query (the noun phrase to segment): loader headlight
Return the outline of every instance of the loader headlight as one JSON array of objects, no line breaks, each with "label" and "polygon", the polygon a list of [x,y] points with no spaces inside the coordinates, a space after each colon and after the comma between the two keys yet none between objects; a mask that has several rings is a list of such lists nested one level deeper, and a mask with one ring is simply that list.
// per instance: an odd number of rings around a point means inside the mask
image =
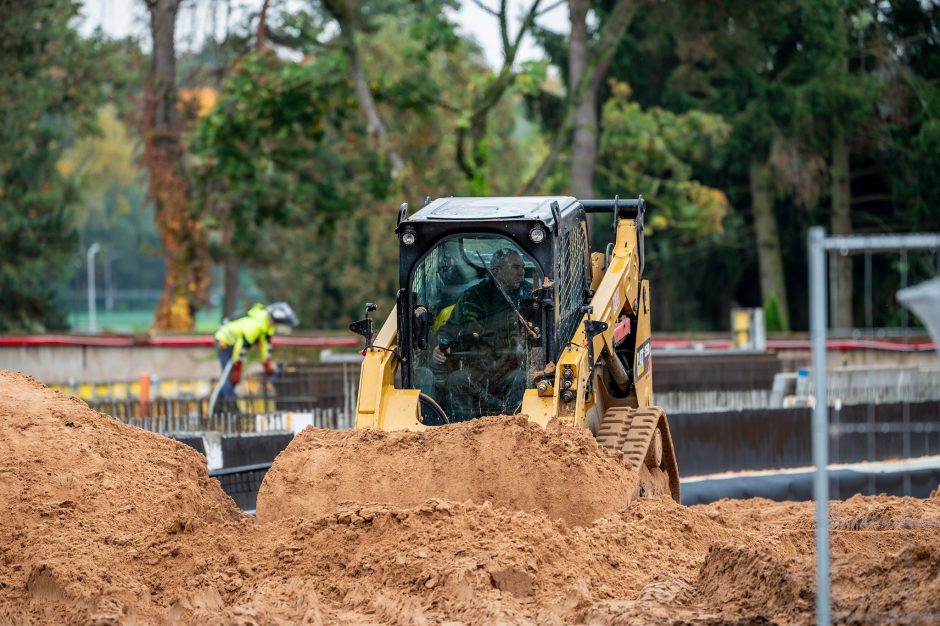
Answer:
[{"label": "loader headlight", "polygon": [[415,230],[407,229],[403,231],[401,236],[401,240],[404,245],[409,246],[413,245],[416,240],[416,235]]},{"label": "loader headlight", "polygon": [[540,243],[544,240],[545,236],[545,231],[540,227],[535,227],[530,231],[529,236],[531,241],[536,244]]}]

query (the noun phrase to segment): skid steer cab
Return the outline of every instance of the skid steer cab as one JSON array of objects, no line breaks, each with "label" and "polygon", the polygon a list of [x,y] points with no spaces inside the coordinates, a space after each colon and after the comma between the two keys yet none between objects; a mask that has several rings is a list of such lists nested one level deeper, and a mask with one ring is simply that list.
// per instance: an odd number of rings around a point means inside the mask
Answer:
[{"label": "skid steer cab", "polygon": [[[649,343],[648,290],[642,282],[644,200],[579,200],[572,197],[470,197],[437,199],[409,217],[407,205],[401,206],[396,232],[400,245],[399,286],[395,307],[376,335],[371,317],[375,304],[366,305],[366,317],[349,327],[366,339],[356,417],[356,428],[417,429],[492,415],[523,413],[543,424],[556,417],[597,430],[604,412],[612,406],[648,406],[652,398]],[[590,253],[587,213],[609,213],[613,239],[603,252]]]}]

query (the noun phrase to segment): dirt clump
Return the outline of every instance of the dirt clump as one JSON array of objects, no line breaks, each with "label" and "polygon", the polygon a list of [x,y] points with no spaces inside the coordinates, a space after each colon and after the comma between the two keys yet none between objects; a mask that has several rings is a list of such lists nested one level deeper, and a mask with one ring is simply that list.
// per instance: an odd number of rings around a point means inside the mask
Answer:
[{"label": "dirt clump", "polygon": [[813,590],[814,580],[802,563],[796,564],[793,555],[782,557],[763,547],[735,544],[716,543],[711,545],[700,571],[694,590],[690,589],[685,597],[694,603],[697,598],[701,598],[701,605],[717,611],[758,616],[772,621],[784,618],[789,615],[812,612],[814,599]]},{"label": "dirt clump", "polygon": [[[479,486],[467,497],[431,497],[417,502],[356,502],[367,490],[352,473],[337,469],[335,481],[346,480],[350,492],[329,494],[310,512],[299,509],[285,471],[265,489],[287,498],[269,522],[242,515],[205,470],[205,458],[178,443],[121,424],[20,374],[0,373],[0,624],[678,624],[811,624],[814,620],[814,511],[812,503],[780,503],[757,499],[684,507],[668,499],[642,499],[627,507],[599,507],[579,518],[560,501],[541,506],[523,493],[528,471],[548,501],[583,487],[615,486],[619,459],[564,428],[550,434],[512,417],[438,429],[422,439],[378,433],[307,433],[286,457],[295,467],[293,490],[307,489],[299,451],[339,461],[344,450],[391,460],[397,447],[424,472],[451,437],[479,455],[492,444],[491,461],[516,469],[516,485]],[[847,623],[936,623],[940,567],[940,498],[857,497],[831,504],[832,594],[834,620]],[[560,490],[544,486],[551,475],[536,468],[541,462],[560,474],[586,473]],[[395,487],[408,476],[404,466],[377,476]],[[594,494],[579,501],[594,507]]]},{"label": "dirt clump", "polygon": [[490,417],[421,432],[364,430],[341,432],[310,428],[299,434],[278,457],[266,476],[258,497],[257,512],[259,521],[325,515],[344,502],[387,504],[402,507],[419,506],[430,498],[481,504],[487,502],[514,510],[533,512],[574,525],[584,525],[628,505],[636,480],[616,455],[598,445],[589,431],[551,423],[546,430],[518,415]]}]

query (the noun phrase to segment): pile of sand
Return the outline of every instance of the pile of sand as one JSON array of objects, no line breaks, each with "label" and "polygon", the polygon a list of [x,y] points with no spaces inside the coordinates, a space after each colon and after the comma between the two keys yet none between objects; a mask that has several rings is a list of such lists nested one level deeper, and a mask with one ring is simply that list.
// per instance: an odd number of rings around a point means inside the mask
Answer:
[{"label": "pile of sand", "polygon": [[83,401],[53,392],[32,378],[0,370],[0,538],[0,606],[15,597],[26,605],[16,605],[41,622],[54,622],[72,615],[91,615],[110,611],[125,612],[155,591],[137,571],[142,561],[160,558],[144,549],[154,538],[242,517],[235,504],[208,475],[205,459],[192,449],[162,436],[141,431],[90,409]]},{"label": "pile of sand", "polygon": [[432,497],[455,502],[490,503],[510,509],[537,513],[575,525],[584,525],[630,504],[627,496],[635,491],[634,478],[616,455],[598,445],[589,431],[552,423],[546,430],[520,416],[490,417],[418,433],[368,430],[340,432],[310,428],[296,436],[267,473],[257,501],[258,520],[269,521],[290,517],[313,517],[331,513],[343,502],[386,504],[401,507],[419,506]]},{"label": "pile of sand", "polygon": [[[541,507],[523,495],[526,473],[517,473],[515,489],[498,480],[490,493],[519,497],[519,508],[492,505],[481,487],[463,499],[432,498],[416,504],[358,503],[337,493],[317,504],[324,512],[262,522],[240,515],[205,472],[204,458],[177,443],[117,423],[20,375],[0,373],[0,623],[63,624],[205,623],[286,624],[574,623],[615,624],[811,623],[813,619],[814,508],[811,503],[776,503],[764,500],[724,501],[705,506],[682,507],[670,500],[642,500],[627,508],[577,517],[560,502]],[[935,624],[940,567],[940,498],[923,500],[879,496],[832,503],[832,592],[837,620]],[[552,441],[517,420],[506,419],[500,434],[518,437],[515,448],[490,440],[472,425],[442,429],[458,442],[517,454],[493,459],[536,473],[539,461],[525,456],[552,450]],[[562,432],[549,470],[569,474],[591,472],[580,484],[616,484],[616,456],[600,454],[575,432]],[[408,437],[308,432],[288,456],[307,445],[335,458],[343,447],[390,460],[397,445],[414,461],[425,453]],[[349,480],[351,488],[364,489],[353,473],[337,468],[336,481]],[[441,452],[437,437],[424,437],[432,456]],[[279,510],[297,512],[296,500]],[[548,488],[549,499],[562,492]],[[591,507],[595,495],[582,498]]]}]

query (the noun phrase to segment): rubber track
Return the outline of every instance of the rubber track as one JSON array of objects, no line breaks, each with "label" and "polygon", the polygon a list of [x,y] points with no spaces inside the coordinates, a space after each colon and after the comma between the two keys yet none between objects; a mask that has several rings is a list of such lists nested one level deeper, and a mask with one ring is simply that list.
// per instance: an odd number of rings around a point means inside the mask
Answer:
[{"label": "rubber track", "polygon": [[623,452],[625,464],[637,473],[646,457],[648,449],[658,422],[663,415],[662,409],[658,407],[646,407],[638,409],[623,407],[616,407],[608,410],[605,414],[596,437],[598,443],[611,450]]}]

